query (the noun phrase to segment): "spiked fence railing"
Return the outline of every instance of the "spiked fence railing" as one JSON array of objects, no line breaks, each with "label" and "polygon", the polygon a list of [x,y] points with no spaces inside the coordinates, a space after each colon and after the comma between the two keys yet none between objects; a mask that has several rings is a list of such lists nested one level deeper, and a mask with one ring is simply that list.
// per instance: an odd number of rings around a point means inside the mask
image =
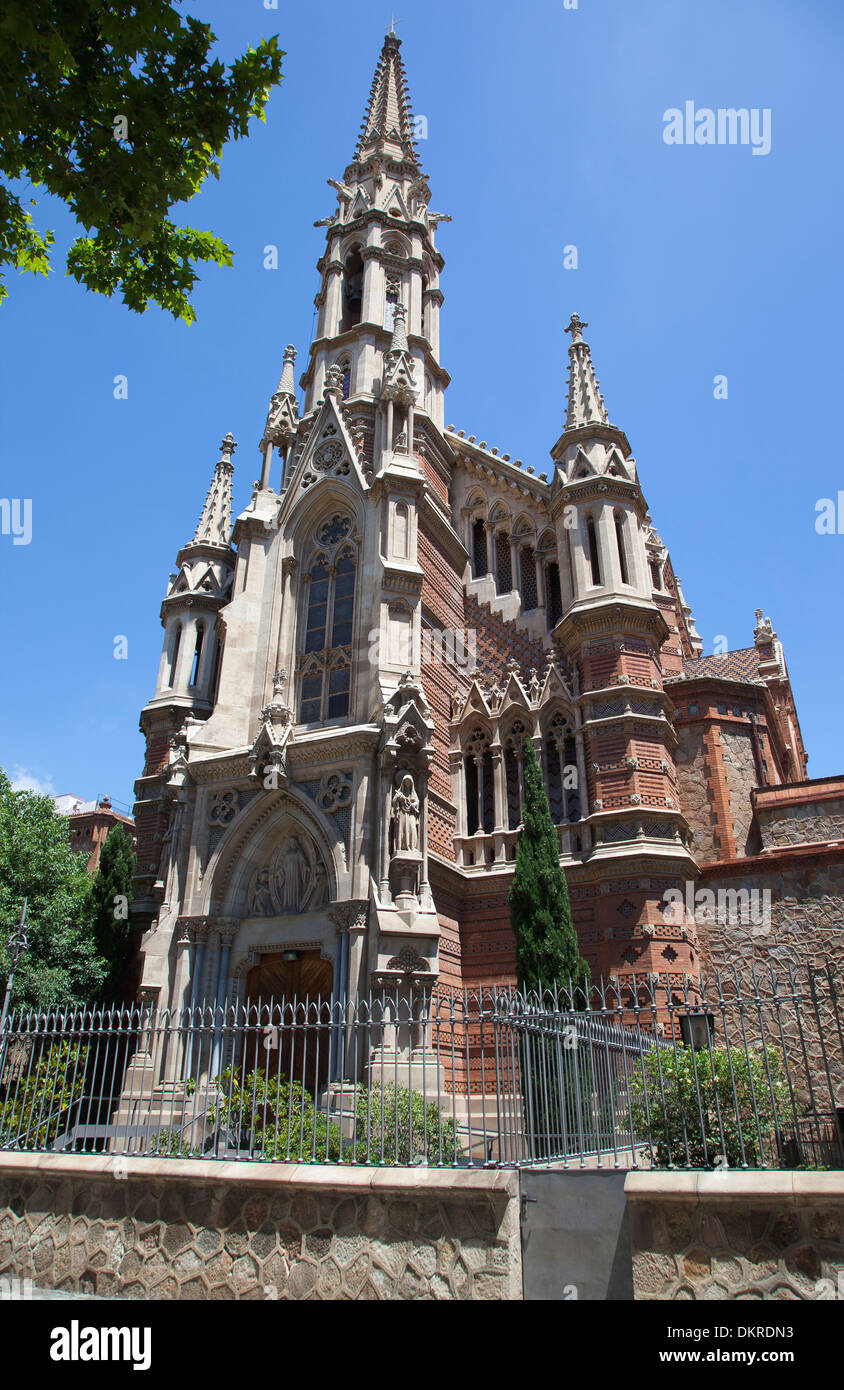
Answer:
[{"label": "spiked fence railing", "polygon": [[141,1008],[17,1013],[0,1036],[0,1149],[307,1163],[456,1166],[733,1167],[844,1167],[844,1032],[833,973],[805,968],[788,972],[675,980],[667,996],[654,977],[629,977],[592,986],[588,1000],[557,989],[529,995],[510,987],[467,989],[397,987],[357,999],[272,999],[172,1011]]}]

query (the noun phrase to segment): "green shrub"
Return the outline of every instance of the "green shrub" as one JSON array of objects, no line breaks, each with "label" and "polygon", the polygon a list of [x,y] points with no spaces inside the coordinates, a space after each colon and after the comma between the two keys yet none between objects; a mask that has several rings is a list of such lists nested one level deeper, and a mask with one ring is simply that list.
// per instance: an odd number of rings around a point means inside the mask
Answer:
[{"label": "green shrub", "polygon": [[153,1155],[164,1157],[202,1157],[200,1148],[190,1146],[178,1130],[170,1129],[162,1129],[156,1133],[150,1142],[145,1153]]},{"label": "green shrub", "polygon": [[443,1117],[435,1102],[426,1102],[423,1094],[386,1082],[383,1086],[376,1084],[370,1089],[360,1088],[356,1109],[358,1151],[363,1153],[362,1161],[400,1165],[410,1165],[422,1162],[452,1164],[459,1158],[454,1121]]},{"label": "green shrub", "polygon": [[0,1095],[0,1144],[7,1148],[41,1149],[47,1146],[65,1128],[68,1121],[68,1108],[84,1094],[88,1047],[63,1041],[56,1046],[47,1043],[39,1060],[33,1066],[22,1048],[18,1057],[7,1056],[3,1081],[5,1094]]},{"label": "green shrub", "polygon": [[775,1132],[779,1116],[787,1106],[787,1091],[782,1054],[776,1050],[763,1051],[721,1047],[695,1051],[685,1046],[648,1051],[630,1081],[631,1115],[635,1134],[649,1142],[652,1160],[657,1168],[667,1166],[700,1168],[760,1166],[775,1155]]},{"label": "green shrub", "polygon": [[328,1162],[351,1161],[350,1142],[342,1142],[339,1127],[316,1110],[312,1096],[298,1083],[289,1083],[256,1069],[242,1076],[228,1069],[219,1079],[219,1099],[208,1115],[209,1125],[219,1129],[228,1129],[233,1141],[249,1145],[255,1157],[276,1161],[307,1161],[311,1159]]}]

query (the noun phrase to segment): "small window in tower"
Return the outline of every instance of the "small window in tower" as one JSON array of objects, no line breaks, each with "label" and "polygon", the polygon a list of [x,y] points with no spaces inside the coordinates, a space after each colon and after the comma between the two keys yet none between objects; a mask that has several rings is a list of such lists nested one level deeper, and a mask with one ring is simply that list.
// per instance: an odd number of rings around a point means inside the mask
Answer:
[{"label": "small window in tower", "polygon": [[341,387],[342,399],[348,399],[351,387],[351,361],[347,357],[338,364],[342,371],[342,380]]},{"label": "small window in tower", "polygon": [[196,685],[198,675],[204,635],[204,625],[200,623],[197,627],[196,636],[195,647],[189,684],[192,687]]},{"label": "small window in tower", "polygon": [[532,546],[523,546],[520,551],[520,572],[522,607],[523,612],[534,611],[538,605],[535,552]]},{"label": "small window in tower", "polygon": [[726,705],[722,704],[717,704],[717,711],[719,714],[726,715],[727,713],[727,709]]},{"label": "small window in tower", "polygon": [[545,573],[547,602],[548,625],[549,629],[553,629],[559,621],[562,615],[562,600],[559,567],[555,561],[546,565]]},{"label": "small window in tower", "polygon": [[622,515],[616,514],[615,519],[615,531],[620,570],[621,582],[626,585],[630,584],[626,548],[624,520]]},{"label": "small window in tower", "polygon": [[660,591],[662,588],[661,572],[657,562],[652,560],[650,563],[651,576],[654,589]]},{"label": "small window in tower", "polygon": [[570,587],[570,594],[573,601],[575,597],[575,584],[571,534],[570,530],[566,529],[565,534],[565,545],[568,575]]},{"label": "small window in tower", "polygon": [[596,533],[594,519],[590,516],[587,520],[587,538],[592,580],[594,585],[601,585],[602,582]]},{"label": "small window in tower", "polygon": [[503,532],[497,532],[495,537],[496,559],[496,592],[500,594],[511,592],[513,587],[510,542],[510,536]]},{"label": "small window in tower", "polygon": [[176,673],[181,640],[181,624],[177,624],[175,631],[172,647],[172,653],[170,658],[168,684],[170,687],[174,684]]},{"label": "small window in tower", "polygon": [[342,333],[361,322],[363,279],[364,269],[360,246],[356,245],[351,248],[345,260],[343,282],[343,313],[340,329]]},{"label": "small window in tower", "polygon": [[687,712],[689,716],[693,716],[698,714],[699,710],[699,706],[694,703],[689,703]]},{"label": "small window in tower", "polygon": [[485,577],[488,573],[488,557],[486,527],[482,518],[478,518],[472,525],[473,559],[473,578]]}]

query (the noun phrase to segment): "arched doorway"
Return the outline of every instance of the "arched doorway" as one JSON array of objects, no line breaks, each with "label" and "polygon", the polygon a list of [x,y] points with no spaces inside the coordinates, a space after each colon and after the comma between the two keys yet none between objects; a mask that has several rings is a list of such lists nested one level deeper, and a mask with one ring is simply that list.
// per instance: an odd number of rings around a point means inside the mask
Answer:
[{"label": "arched doorway", "polygon": [[[274,1035],[262,1036],[260,1046],[254,1049],[255,1061],[268,1075],[277,1076],[283,1081],[300,1083],[314,1097],[329,1078],[330,1031],[328,1024],[333,972],[331,963],[322,958],[318,949],[266,953],[246,975],[245,1004],[252,1005],[284,1004],[283,1024],[278,1033],[278,1047],[271,1046]],[[274,1010],[273,1023],[278,1019],[278,1012]]]}]

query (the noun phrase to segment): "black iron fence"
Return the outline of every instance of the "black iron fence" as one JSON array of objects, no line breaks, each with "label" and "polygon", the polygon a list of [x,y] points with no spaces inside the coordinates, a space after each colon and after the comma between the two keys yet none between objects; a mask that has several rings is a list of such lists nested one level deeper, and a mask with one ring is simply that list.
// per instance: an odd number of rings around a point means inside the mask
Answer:
[{"label": "black iron fence", "polygon": [[531,995],[507,987],[466,990],[399,988],[358,999],[280,999],[171,1011],[147,1008],[13,1014],[0,1038],[0,1148],[16,1150],[308,1163],[456,1166],[478,1165],[661,1166],[676,1168],[844,1167],[844,1033],[834,978],[828,969],[676,981],[667,996],[654,977],[630,977],[593,986],[588,1001],[555,989]]}]

